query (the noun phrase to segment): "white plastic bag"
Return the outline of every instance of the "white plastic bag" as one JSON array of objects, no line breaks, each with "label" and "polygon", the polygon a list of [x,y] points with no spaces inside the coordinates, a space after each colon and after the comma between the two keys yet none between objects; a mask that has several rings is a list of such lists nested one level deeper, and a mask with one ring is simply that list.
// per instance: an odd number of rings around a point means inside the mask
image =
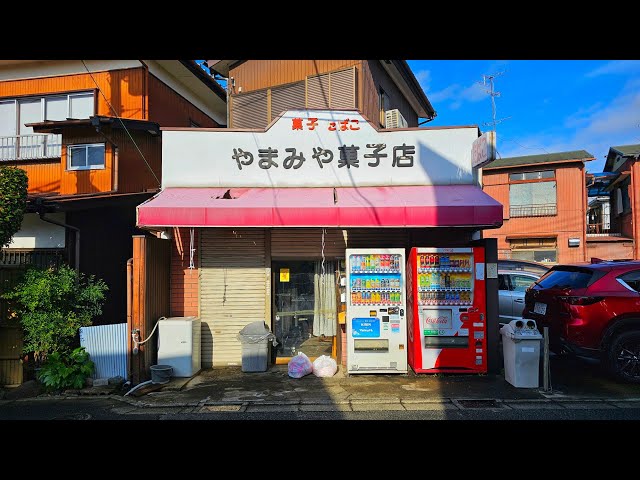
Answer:
[{"label": "white plastic bag", "polygon": [[326,355],[322,355],[316,359],[313,363],[313,373],[318,377],[330,377],[334,376],[337,371],[337,364],[336,360]]},{"label": "white plastic bag", "polygon": [[313,367],[312,363],[308,357],[302,352],[300,352],[289,361],[288,366],[288,375],[293,378],[300,378],[311,373],[313,371]]}]

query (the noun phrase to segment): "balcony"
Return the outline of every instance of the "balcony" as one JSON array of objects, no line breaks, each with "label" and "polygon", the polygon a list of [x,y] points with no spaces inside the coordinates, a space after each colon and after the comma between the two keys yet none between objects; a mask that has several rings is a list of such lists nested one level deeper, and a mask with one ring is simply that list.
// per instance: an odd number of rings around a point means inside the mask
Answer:
[{"label": "balcony", "polygon": [[590,211],[588,216],[587,231],[587,237],[621,237],[622,235],[618,225],[612,225],[610,213],[602,213],[598,211]]},{"label": "balcony", "polygon": [[510,217],[531,217],[554,216],[557,214],[557,207],[555,203],[551,204],[545,204],[523,205],[514,205],[510,206]]},{"label": "balcony", "polygon": [[30,134],[28,135],[8,136],[0,137],[0,162],[28,160],[34,160],[60,158],[62,143],[60,134]]}]

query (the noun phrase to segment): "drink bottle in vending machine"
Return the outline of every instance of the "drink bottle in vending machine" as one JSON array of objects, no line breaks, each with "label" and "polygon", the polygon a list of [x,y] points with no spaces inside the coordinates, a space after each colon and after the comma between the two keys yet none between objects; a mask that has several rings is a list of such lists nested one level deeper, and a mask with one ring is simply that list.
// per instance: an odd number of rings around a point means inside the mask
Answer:
[{"label": "drink bottle in vending machine", "polygon": [[406,318],[405,249],[347,249],[347,310],[346,314],[347,352],[347,373],[406,373],[408,369],[407,357]]},{"label": "drink bottle in vending machine", "polygon": [[413,247],[407,259],[407,276],[411,278],[407,295],[408,362],[415,373],[482,373],[487,371],[486,330],[486,289],[483,271],[476,276],[476,269],[484,269],[484,247],[439,248],[435,247]]}]

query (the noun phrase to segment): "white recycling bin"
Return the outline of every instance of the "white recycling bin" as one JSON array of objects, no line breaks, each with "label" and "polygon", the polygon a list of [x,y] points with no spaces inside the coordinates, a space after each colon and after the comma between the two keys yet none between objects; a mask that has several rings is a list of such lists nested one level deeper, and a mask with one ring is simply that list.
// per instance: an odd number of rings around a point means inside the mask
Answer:
[{"label": "white recycling bin", "polygon": [[523,320],[515,320],[503,326],[500,330],[502,337],[505,375],[505,380],[517,388],[539,388],[539,370],[540,348],[543,337],[539,332],[534,320],[525,319]]}]

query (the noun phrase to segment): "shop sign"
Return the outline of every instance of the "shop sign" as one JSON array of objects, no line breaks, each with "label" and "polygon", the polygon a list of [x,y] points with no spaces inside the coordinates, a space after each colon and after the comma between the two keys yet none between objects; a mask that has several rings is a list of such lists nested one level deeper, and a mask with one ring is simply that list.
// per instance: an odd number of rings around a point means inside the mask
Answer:
[{"label": "shop sign", "polygon": [[473,168],[479,168],[495,160],[496,156],[496,131],[488,131],[480,136],[473,142],[472,149],[472,164]]},{"label": "shop sign", "polygon": [[357,111],[293,110],[284,113],[265,130],[201,129],[163,130],[163,187],[330,187],[473,184],[474,177],[471,159],[473,141],[478,138],[478,127],[421,128],[378,130]]},{"label": "shop sign", "polygon": [[289,268],[280,268],[279,275],[280,273],[280,282],[289,282],[290,280],[290,272]]}]

